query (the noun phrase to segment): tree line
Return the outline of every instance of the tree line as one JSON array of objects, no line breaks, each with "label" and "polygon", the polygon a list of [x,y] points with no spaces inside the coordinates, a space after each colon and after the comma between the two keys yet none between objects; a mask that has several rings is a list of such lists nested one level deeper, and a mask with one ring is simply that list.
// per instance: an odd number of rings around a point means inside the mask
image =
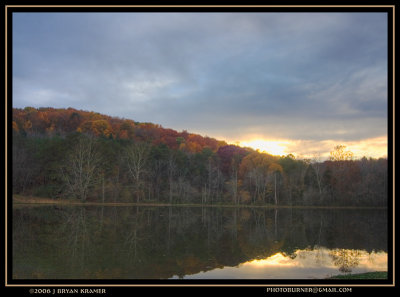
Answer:
[{"label": "tree line", "polygon": [[103,202],[144,202],[255,205],[386,206],[388,194],[388,174],[387,159],[366,159],[354,160],[351,153],[343,145],[334,147],[328,160],[323,162],[318,159],[296,159],[293,155],[275,156],[248,148],[244,148],[211,138],[189,133],[185,131],[179,132],[149,123],[141,123],[73,109],[33,108],[29,107],[24,109],[13,109],[12,134],[12,193],[43,197],[76,199]]}]

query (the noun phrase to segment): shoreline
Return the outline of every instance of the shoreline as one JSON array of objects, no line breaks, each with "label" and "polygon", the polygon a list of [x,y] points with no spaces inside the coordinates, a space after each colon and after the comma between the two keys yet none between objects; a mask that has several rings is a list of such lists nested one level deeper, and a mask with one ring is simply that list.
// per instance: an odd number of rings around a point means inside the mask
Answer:
[{"label": "shoreline", "polygon": [[352,274],[336,275],[330,277],[327,279],[362,279],[366,280],[375,279],[388,279],[388,272],[386,271],[376,271],[372,272],[369,272]]},{"label": "shoreline", "polygon": [[17,205],[42,205],[87,206],[136,206],[159,207],[169,207],[173,206],[182,207],[212,207],[235,208],[266,208],[273,209],[278,208],[311,209],[383,209],[381,210],[387,209],[387,207],[359,206],[311,206],[289,205],[249,205],[241,204],[237,205],[233,204],[209,204],[187,203],[170,203],[145,201],[143,202],[95,202],[87,201],[83,202],[78,200],[58,199],[45,198],[39,197],[16,195],[12,194],[12,206]]}]

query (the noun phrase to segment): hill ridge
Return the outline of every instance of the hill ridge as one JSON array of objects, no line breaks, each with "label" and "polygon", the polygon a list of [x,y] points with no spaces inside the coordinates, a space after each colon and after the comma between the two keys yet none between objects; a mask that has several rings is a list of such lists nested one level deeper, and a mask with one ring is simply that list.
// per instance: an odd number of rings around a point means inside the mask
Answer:
[{"label": "hill ridge", "polygon": [[39,134],[51,136],[56,134],[63,135],[73,132],[79,132],[115,139],[129,139],[139,141],[146,141],[156,145],[162,143],[166,144],[170,149],[184,149],[191,152],[199,152],[206,148],[210,148],[213,152],[217,151],[219,147],[229,145],[226,141],[213,138],[195,133],[191,133],[184,130],[180,132],[171,128],[166,128],[161,125],[150,122],[140,122],[130,119],[111,116],[97,112],[77,109],[71,107],[66,108],[38,107],[40,108],[29,107],[12,109],[12,129],[17,132],[29,135],[37,135]]}]

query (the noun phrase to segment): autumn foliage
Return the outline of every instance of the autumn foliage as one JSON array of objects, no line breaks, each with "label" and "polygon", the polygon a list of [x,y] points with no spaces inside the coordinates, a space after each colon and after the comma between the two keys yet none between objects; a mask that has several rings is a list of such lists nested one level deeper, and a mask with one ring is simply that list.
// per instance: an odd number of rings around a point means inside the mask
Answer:
[{"label": "autumn foliage", "polygon": [[104,137],[114,139],[127,139],[137,141],[145,141],[157,145],[163,143],[172,149],[181,149],[188,152],[199,152],[206,148],[210,148],[213,152],[217,151],[220,146],[226,145],[225,141],[219,141],[213,138],[203,136],[195,134],[187,133],[187,131],[178,132],[172,129],[163,128],[162,126],[150,123],[141,123],[128,119],[123,119],[109,116],[89,111],[76,110],[72,108],[64,109],[27,107],[23,109],[13,109],[12,116],[13,116],[12,127],[14,131],[23,133],[29,136],[42,135],[52,136],[55,135],[65,135],[72,132],[79,132],[93,135],[97,137]]},{"label": "autumn foliage", "polygon": [[71,108],[65,109],[27,107],[12,110],[12,122],[9,126],[12,131],[12,192],[37,196],[57,198],[61,197],[106,202],[141,202],[146,201],[176,203],[286,205],[335,205],[386,206],[389,189],[388,165],[386,159],[368,159],[354,160],[351,152],[341,145],[334,147],[329,160],[322,162],[296,158],[292,155],[276,156],[250,149],[228,144],[224,141],[183,131],[179,132],[153,123],[144,123]]}]

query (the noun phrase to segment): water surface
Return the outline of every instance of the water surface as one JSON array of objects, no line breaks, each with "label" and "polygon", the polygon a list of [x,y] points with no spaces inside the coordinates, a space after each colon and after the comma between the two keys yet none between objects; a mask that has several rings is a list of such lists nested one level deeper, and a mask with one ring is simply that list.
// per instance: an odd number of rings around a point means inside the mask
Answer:
[{"label": "water surface", "polygon": [[303,279],[324,278],[337,274],[387,270],[387,218],[385,210],[297,209],[172,207],[100,206],[20,206],[13,209],[13,227],[12,270],[14,279],[178,279]]}]

